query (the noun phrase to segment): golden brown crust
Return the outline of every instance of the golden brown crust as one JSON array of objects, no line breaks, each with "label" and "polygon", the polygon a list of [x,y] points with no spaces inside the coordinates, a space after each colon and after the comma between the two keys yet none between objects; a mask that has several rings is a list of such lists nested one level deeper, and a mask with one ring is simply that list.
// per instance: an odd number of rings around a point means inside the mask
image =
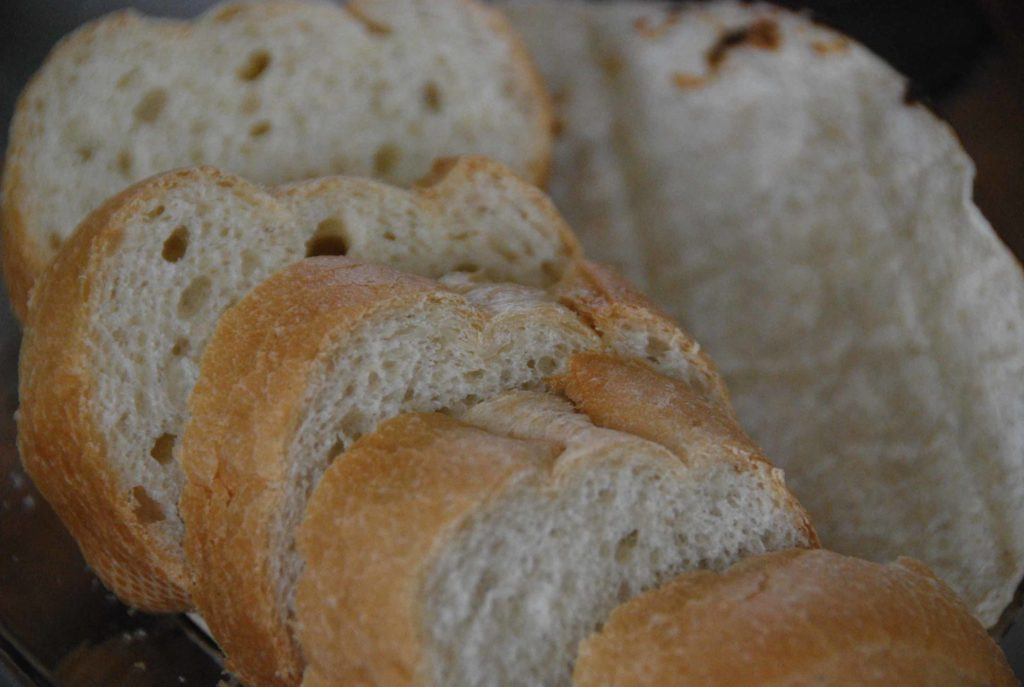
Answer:
[{"label": "golden brown crust", "polygon": [[[692,377],[691,381],[699,393],[725,406],[729,404],[728,392],[712,360],[700,348],[699,344],[610,266],[578,259],[555,288],[555,294],[562,303],[574,311],[607,341],[614,341],[624,326],[651,332],[661,341],[671,342],[670,347],[678,350],[687,361]],[[648,351],[648,359],[655,362],[664,351]]]},{"label": "golden brown crust", "polygon": [[286,482],[284,454],[296,429],[295,423],[310,369],[325,338],[352,326],[375,309],[425,300],[453,298],[432,281],[380,267],[339,258],[311,258],[278,272],[223,315],[202,357],[200,378],[190,399],[191,420],[184,435],[181,459],[187,482],[179,505],[186,524],[185,549],[194,583],[192,589],[194,602],[227,656],[229,667],[248,683],[264,685],[294,685],[301,678],[302,660],[289,632],[289,620],[278,607],[268,555],[275,532],[270,529],[287,496],[278,486]]},{"label": "golden brown crust", "polygon": [[[149,610],[183,610],[188,607],[187,581],[180,549],[150,535],[134,514],[135,499],[118,485],[118,473],[102,438],[99,407],[93,390],[95,370],[84,356],[95,338],[94,310],[99,293],[91,290],[110,276],[110,258],[116,251],[115,240],[136,218],[167,193],[191,185],[228,184],[257,203],[277,206],[276,201],[316,194],[320,184],[314,181],[268,190],[211,167],[200,167],[161,174],[125,190],[89,218],[69,241],[63,255],[40,281],[40,310],[31,317],[32,327],[47,335],[26,335],[22,385],[22,413],[25,430],[56,411],[56,391],[69,386],[65,369],[74,369],[78,399],[73,412],[73,427],[81,428],[68,435],[39,430],[25,440],[25,461],[46,486],[44,492],[77,537],[81,532],[86,557],[109,587],[127,603]],[[515,178],[504,165],[479,156],[453,159],[432,186],[415,190],[420,202],[440,216],[459,194],[480,186],[518,184],[514,192],[539,210],[539,219],[558,239],[565,266],[578,256],[580,248],[574,236],[543,194]],[[100,522],[117,522],[119,527],[70,524],[86,513],[105,513]],[[95,480],[109,482],[109,489],[90,488],[80,495],[67,493]],[[58,472],[62,477],[47,480],[45,472]],[[88,451],[89,460],[77,460],[78,454]],[[15,183],[14,177],[6,176],[5,183]],[[74,505],[87,498],[88,506]]]},{"label": "golden brown crust", "polygon": [[432,679],[425,661],[420,628],[423,596],[420,586],[433,559],[460,521],[518,476],[532,472],[545,475],[562,447],[551,442],[514,440],[496,435],[439,414],[407,414],[381,423],[378,430],[360,440],[327,470],[308,506],[305,520],[298,534],[299,549],[308,566],[299,583],[296,603],[300,639],[311,671],[326,677],[324,684],[340,685],[367,684],[392,687],[430,684]]},{"label": "golden brown crust", "polygon": [[112,468],[99,422],[94,389],[94,371],[88,349],[91,313],[90,291],[100,277],[103,260],[118,248],[125,220],[156,196],[202,170],[170,174],[139,184],[112,198],[89,216],[50,267],[33,296],[33,304],[26,324],[19,369],[20,383],[19,447],[22,460],[34,481],[79,543],[86,560],[105,583],[130,605],[153,611],[184,610],[189,606],[183,561],[169,553],[137,516],[129,488],[121,484],[117,472]]},{"label": "golden brown crust", "polygon": [[1018,684],[997,646],[954,594],[920,563],[903,560],[885,566],[820,550],[791,550],[748,559],[719,574],[705,571],[687,574],[614,610],[602,631],[581,643],[574,675],[575,687],[715,686],[890,685],[933,687],[947,685],[1010,686]]},{"label": "golden brown crust", "polygon": [[[598,353],[578,353],[571,358],[568,373],[550,381],[597,425],[639,436],[664,446],[688,463],[697,456],[732,462],[737,470],[762,469],[769,464],[760,449],[739,425],[730,406],[707,399],[694,391],[686,382],[660,374],[641,362]],[[772,485],[772,494],[783,510],[792,514],[810,546],[818,546],[818,538],[807,514],[787,488],[780,472],[769,468],[767,478]]]},{"label": "golden brown crust", "polygon": [[[42,273],[50,256],[42,254],[41,248],[27,234],[27,228],[22,212],[13,199],[20,196],[21,178],[20,164],[12,142],[12,149],[8,154],[2,185],[2,200],[0,204],[0,248],[5,284],[13,312],[20,322],[26,322],[29,295],[35,276]],[[18,110],[24,105],[19,102]]]}]

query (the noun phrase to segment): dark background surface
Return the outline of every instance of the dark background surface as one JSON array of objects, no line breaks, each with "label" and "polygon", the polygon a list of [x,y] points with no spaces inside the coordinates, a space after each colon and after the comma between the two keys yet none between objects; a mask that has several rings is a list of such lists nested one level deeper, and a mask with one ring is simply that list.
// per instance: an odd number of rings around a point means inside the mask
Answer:
[{"label": "dark background surface", "polygon": [[[119,604],[87,570],[74,544],[21,470],[14,442],[17,352],[21,333],[0,295],[0,685],[56,684],[79,687],[214,685],[221,676],[214,650],[185,618],[137,615]],[[953,125],[978,167],[975,196],[984,214],[1019,258],[1024,254],[1024,3],[1020,0],[783,0],[785,7],[809,8],[814,17],[859,39],[912,79],[917,94]],[[0,150],[6,146],[7,129],[17,95],[57,39],[87,20],[116,8],[131,6],[150,14],[190,16],[213,3],[208,0],[0,0]],[[1024,675],[1024,620],[1007,628],[1001,642],[1017,674]]]}]

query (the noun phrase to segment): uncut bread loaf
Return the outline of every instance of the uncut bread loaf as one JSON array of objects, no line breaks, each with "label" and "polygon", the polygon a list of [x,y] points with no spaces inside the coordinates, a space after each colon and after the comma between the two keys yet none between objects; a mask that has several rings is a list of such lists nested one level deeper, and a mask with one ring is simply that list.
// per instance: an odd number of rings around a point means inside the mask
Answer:
[{"label": "uncut bread loaf", "polygon": [[309,255],[338,252],[437,277],[455,270],[471,270],[488,279],[545,287],[560,278],[579,253],[574,237],[544,195],[499,164],[483,158],[464,158],[439,164],[427,184],[411,193],[365,179],[331,177],[270,190],[208,167],[176,171],[144,181],[109,201],[82,225],[38,283],[23,343],[20,373],[19,445],[23,462],[39,488],[78,541],[88,562],[108,587],[130,605],[154,611],[181,610],[189,606],[178,503],[183,477],[175,456],[187,413],[186,402],[198,373],[200,355],[221,312],[274,271]]},{"label": "uncut bread loaf", "polygon": [[102,202],[131,183],[180,166],[212,164],[262,183],[275,184],[334,174],[371,176],[403,186],[426,174],[436,157],[477,153],[500,159],[525,179],[539,184],[546,175],[550,144],[549,103],[528,55],[499,12],[473,0],[352,0],[339,4],[322,0],[221,3],[191,22],[143,17],[133,12],[117,12],[82,28],[60,43],[23,93],[14,116],[3,177],[2,230],[5,278],[17,314],[24,320],[31,285],[77,225]]},{"label": "uncut bread loaf", "polygon": [[766,4],[733,2],[682,3],[541,1],[508,3],[505,9],[539,65],[558,110],[550,194],[593,258],[617,266],[714,354],[743,425],[787,473],[790,486],[811,514],[826,548],[883,563],[906,554],[925,562],[960,595],[986,625],[995,625],[1024,577],[1024,328],[1024,273],[970,198],[975,169],[950,127],[914,100],[906,79],[857,42],[797,14]]},{"label": "uncut bread loaf", "polygon": [[[456,420],[444,415],[405,415],[385,422],[332,463],[315,491],[297,539],[305,564],[296,595],[297,631],[308,662],[303,687],[354,685],[567,685],[578,642],[619,603],[683,570],[725,567],[742,556],[815,543],[813,533],[774,469],[746,455],[728,442],[706,445],[697,440],[675,449],[598,425],[563,397],[517,390],[471,407]],[[668,411],[684,434],[710,419],[701,402],[684,407],[693,394],[686,384],[658,374],[641,363],[592,353],[574,356],[571,377],[589,379],[615,370],[608,381],[631,380],[620,399],[622,416],[642,415],[666,397],[679,401]],[[677,390],[652,389],[650,399],[636,393],[652,384]]]},{"label": "uncut bread loaf", "polygon": [[[723,417],[732,418],[713,369],[690,339],[651,310],[641,310],[642,299],[616,299],[621,290],[584,262],[548,291],[507,284],[480,283],[460,275],[437,282],[345,258],[311,258],[276,273],[223,315],[203,356],[180,456],[187,479],[180,504],[186,527],[185,548],[194,580],[193,599],[234,670],[247,684],[295,685],[303,674],[303,660],[292,631],[295,583],[304,566],[293,541],[310,493],[331,460],[387,419],[406,412],[474,413],[477,404],[512,389],[543,390],[545,377],[570,375],[565,386],[574,388],[569,361],[578,352],[607,352],[648,359],[651,366],[674,378]],[[741,503],[720,504],[722,529],[730,531],[716,543],[732,553],[809,543],[814,539],[802,511],[788,495],[776,472],[749,472],[761,506],[744,517],[756,524],[733,532],[726,524]],[[398,487],[389,491],[396,502],[404,497]],[[666,555],[666,569],[680,562]]]},{"label": "uncut bread loaf", "polygon": [[885,566],[822,550],[781,552],[749,558],[721,573],[705,571],[686,574],[617,608],[599,631],[581,644],[572,682],[577,687],[807,687],[823,685],[869,687],[952,687],[968,685],[1007,687],[1019,686],[999,648],[957,596],[924,565],[906,557]]}]

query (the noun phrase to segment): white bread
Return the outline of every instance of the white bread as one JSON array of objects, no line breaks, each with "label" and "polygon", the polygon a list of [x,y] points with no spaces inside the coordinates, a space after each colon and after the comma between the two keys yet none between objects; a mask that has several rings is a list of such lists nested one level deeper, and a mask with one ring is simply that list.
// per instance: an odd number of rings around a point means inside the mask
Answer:
[{"label": "white bread", "polygon": [[108,202],[79,229],[38,284],[21,351],[19,441],[22,459],[35,482],[79,542],[89,564],[119,597],[134,606],[158,612],[188,608],[187,584],[181,541],[183,526],[176,510],[183,478],[175,457],[187,414],[187,399],[198,373],[200,355],[221,312],[274,271],[309,254],[340,252],[431,276],[468,268],[485,278],[545,286],[560,278],[579,253],[574,237],[543,194],[496,163],[479,157],[439,164],[429,184],[411,193],[365,179],[327,178],[270,190],[208,167],[176,171],[140,183]]},{"label": "white bread", "polygon": [[615,430],[598,428],[562,398],[520,390],[473,406],[458,421],[442,415],[409,414],[387,421],[331,464],[311,499],[297,540],[307,565],[298,586],[295,615],[308,665],[304,685],[462,686],[471,685],[535,686],[568,684],[577,643],[620,602],[682,570],[725,567],[741,556],[811,543],[792,510],[776,508],[755,469],[735,470],[732,461],[693,454],[683,457],[653,443]]},{"label": "white bread", "polygon": [[191,22],[143,17],[131,11],[115,13],[83,27],[61,42],[21,96],[13,121],[3,180],[2,212],[4,269],[14,308],[23,321],[31,285],[80,221],[102,202],[131,183],[180,166],[211,164],[263,183],[274,184],[334,174],[371,176],[403,186],[426,174],[435,158],[476,152],[501,160],[529,181],[540,183],[545,179],[550,149],[549,103],[528,56],[500,13],[472,0],[352,0],[342,4],[314,0],[221,3]]},{"label": "white bread", "polygon": [[1019,266],[971,201],[973,167],[950,129],[925,108],[906,101],[906,81],[862,46],[799,15],[765,5],[718,2],[684,5],[559,0],[507,4],[506,12],[529,46],[559,107],[551,194],[593,259],[616,264],[703,344],[722,370],[743,425],[787,473],[788,483],[810,512],[827,548],[882,562],[907,554],[928,563],[988,626],[996,622],[1024,575],[1024,281]]},{"label": "white bread", "polygon": [[997,645],[964,605],[926,566],[910,558],[883,565],[820,550],[784,551],[746,559],[723,573],[702,571],[684,575],[615,609],[601,630],[581,644],[572,682],[577,687],[800,687],[827,685],[838,687],[958,687],[962,686],[1011,687],[1018,684]]},{"label": "white bread", "polygon": [[[564,306],[555,294],[520,286],[473,283],[463,278],[445,280],[445,285],[344,258],[313,258],[276,273],[223,315],[203,356],[199,379],[192,397],[181,457],[187,480],[180,505],[186,526],[186,555],[195,578],[193,600],[228,657],[228,666],[250,684],[291,685],[297,682],[304,666],[290,629],[295,584],[304,563],[294,548],[294,531],[302,519],[308,495],[331,460],[387,418],[409,411],[471,412],[473,405],[510,389],[543,389],[545,377],[569,373],[569,356],[579,351],[610,351],[634,357],[651,356],[657,369],[697,381],[714,375],[697,354],[691,341],[674,328],[666,339],[659,318],[624,317],[617,323],[601,315],[621,306],[629,313],[631,304],[561,295]],[[803,513],[771,473],[756,473],[757,494],[781,520],[758,524],[782,541],[813,541]],[[716,385],[698,385],[694,393],[716,407],[723,404]],[[581,294],[580,280],[570,276],[574,293]],[[592,321],[604,323],[601,330],[589,326]]]}]

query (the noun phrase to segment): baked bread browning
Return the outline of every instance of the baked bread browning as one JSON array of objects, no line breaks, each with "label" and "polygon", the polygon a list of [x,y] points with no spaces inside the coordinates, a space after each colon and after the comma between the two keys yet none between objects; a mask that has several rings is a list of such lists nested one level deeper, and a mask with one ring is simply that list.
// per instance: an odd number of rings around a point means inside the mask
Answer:
[{"label": "baked bread browning", "polygon": [[477,277],[543,286],[555,281],[579,255],[574,237],[543,194],[494,161],[472,157],[441,163],[428,184],[409,192],[364,179],[333,177],[270,190],[211,168],[180,170],[149,179],[120,194],[90,216],[38,284],[22,347],[19,428],[20,455],[32,477],[79,542],[90,566],[128,604],[154,611],[181,610],[189,606],[177,504],[183,477],[175,458],[203,348],[221,312],[279,267],[323,251],[391,264],[410,271],[436,277],[456,269],[472,269]]},{"label": "baked bread browning", "polygon": [[[295,684],[303,665],[289,628],[295,581],[303,566],[292,541],[309,493],[330,459],[385,419],[407,411],[447,410],[458,413],[509,388],[543,388],[543,378],[564,373],[573,352],[609,350],[629,356],[657,350],[667,372],[692,353],[692,342],[684,336],[662,341],[659,329],[641,320],[620,323],[635,333],[631,338],[616,334],[612,325],[599,334],[550,293],[525,287],[473,282],[463,277],[446,280],[444,285],[411,278],[386,268],[335,258],[318,258],[286,268],[258,287],[223,316],[206,351],[192,400],[181,459],[188,480],[180,503],[186,526],[186,552],[195,577],[194,600],[229,659],[229,665],[245,680],[259,684]],[[792,530],[806,540],[802,512],[789,513],[794,517]],[[611,342],[628,341],[619,351]]]},{"label": "baked bread browning", "polygon": [[339,7],[335,2],[274,0],[220,4],[192,22],[147,18],[130,11],[115,13],[81,28],[59,44],[21,96],[13,121],[3,178],[2,212],[4,271],[15,312],[25,320],[30,286],[87,213],[131,183],[179,166],[212,164],[263,183],[274,184],[334,174],[372,176],[404,186],[426,173],[436,157],[478,152],[501,160],[529,181],[543,183],[550,153],[550,109],[546,93],[527,53],[501,13],[473,0],[352,0]]},{"label": "baked bread browning", "polygon": [[296,617],[312,683],[339,686],[363,682],[379,685],[559,685],[568,683],[577,642],[618,603],[679,571],[704,566],[721,569],[743,555],[810,543],[796,512],[776,507],[761,484],[726,461],[683,459],[658,445],[620,432],[598,428],[563,399],[544,393],[517,391],[477,404],[459,415],[462,423],[442,415],[404,415],[384,423],[332,463],[312,497],[298,539],[306,564],[297,592]]},{"label": "baked bread browning", "polygon": [[723,573],[701,571],[682,576],[615,609],[601,630],[581,644],[572,682],[577,687],[716,687],[833,685],[931,687],[971,685],[997,687],[1018,685],[997,645],[954,593],[920,562],[904,558],[885,566],[822,550],[781,552],[746,559]]},{"label": "baked bread browning", "polygon": [[540,67],[555,103],[558,127],[549,192],[593,259],[615,264],[714,355],[743,426],[788,475],[788,484],[812,516],[825,547],[883,563],[905,554],[924,561],[962,597],[986,626],[995,625],[1024,577],[1024,393],[1024,280],[1019,265],[970,200],[974,167],[949,127],[921,105],[907,101],[907,80],[860,44],[799,14],[759,3],[582,2],[545,0],[503,5]]}]

